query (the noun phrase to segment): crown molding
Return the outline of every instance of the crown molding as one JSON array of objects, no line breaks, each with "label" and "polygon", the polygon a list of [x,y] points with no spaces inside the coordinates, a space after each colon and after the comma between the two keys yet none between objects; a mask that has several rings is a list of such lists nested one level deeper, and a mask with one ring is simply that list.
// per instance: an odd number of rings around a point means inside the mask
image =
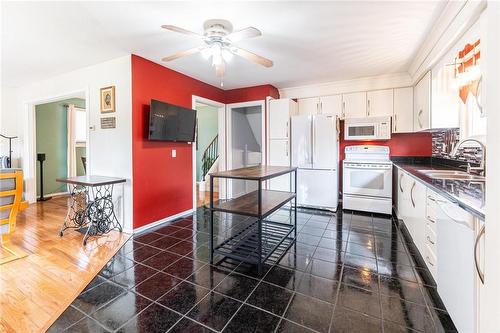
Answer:
[{"label": "crown molding", "polygon": [[283,98],[302,98],[323,96],[362,91],[366,91],[410,86],[412,84],[410,75],[407,73],[395,73],[397,74],[392,74],[348,80],[336,81],[314,84],[285,88],[279,89],[280,97]]}]

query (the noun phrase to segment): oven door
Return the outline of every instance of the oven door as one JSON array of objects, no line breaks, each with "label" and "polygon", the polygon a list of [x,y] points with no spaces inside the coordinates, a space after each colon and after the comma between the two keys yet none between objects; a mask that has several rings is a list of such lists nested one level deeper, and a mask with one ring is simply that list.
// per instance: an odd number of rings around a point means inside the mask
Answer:
[{"label": "oven door", "polygon": [[346,194],[367,196],[378,197],[391,198],[392,194],[392,164],[362,163],[343,162],[343,192]]},{"label": "oven door", "polygon": [[366,140],[377,139],[378,133],[378,123],[359,123],[355,124],[345,124],[344,133],[345,140]]}]

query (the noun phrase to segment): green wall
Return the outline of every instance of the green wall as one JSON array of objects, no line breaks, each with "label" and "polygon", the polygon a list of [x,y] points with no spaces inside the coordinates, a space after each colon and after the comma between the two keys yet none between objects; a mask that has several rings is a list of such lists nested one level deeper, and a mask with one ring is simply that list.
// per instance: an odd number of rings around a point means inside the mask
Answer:
[{"label": "green wall", "polygon": [[205,105],[198,105],[196,108],[197,112],[198,128],[198,148],[196,152],[196,177],[197,181],[201,181],[202,175],[202,168],[201,159],[203,154],[205,150],[214,138],[218,133],[218,112],[217,108]]},{"label": "green wall", "polygon": [[[67,176],[67,113],[64,104],[74,104],[79,107],[85,108],[85,99],[74,98],[56,102],[38,105],[36,107],[36,153],[46,153],[46,159],[44,162],[44,195],[53,193],[57,193],[66,191],[66,186],[60,183],[56,182],[56,178]],[[40,195],[40,163],[37,161],[37,195]]]}]

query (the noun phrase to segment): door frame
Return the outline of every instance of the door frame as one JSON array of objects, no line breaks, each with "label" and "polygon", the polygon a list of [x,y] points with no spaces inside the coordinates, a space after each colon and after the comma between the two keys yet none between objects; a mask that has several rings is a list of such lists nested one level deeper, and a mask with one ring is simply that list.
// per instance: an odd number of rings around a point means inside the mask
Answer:
[{"label": "door frame", "polygon": [[86,132],[86,139],[87,174],[91,174],[90,128],[88,124],[90,124],[90,114],[89,109],[90,105],[89,94],[89,86],[83,88],[62,93],[25,102],[23,102],[24,106],[25,121],[24,124],[24,133],[26,133],[26,145],[24,145],[24,156],[26,156],[26,163],[23,163],[23,172],[25,176],[25,194],[26,200],[30,203],[36,202],[37,196],[37,192],[36,188],[37,180],[36,174],[37,166],[36,137],[36,107],[37,105],[55,102],[71,98],[79,98],[83,93],[85,101],[87,127]]},{"label": "door frame", "polygon": [[[226,167],[229,167],[232,163],[232,149],[227,148],[232,139],[231,120],[232,122],[232,109],[244,107],[260,106],[261,108],[261,164],[264,165],[266,164],[267,152],[267,144],[266,139],[267,135],[266,120],[266,104],[267,104],[266,100],[256,100],[252,101],[226,104],[226,125],[227,129],[226,133],[226,139],[228,143],[226,146]],[[226,190],[228,198],[232,196],[232,187],[228,185]]]},{"label": "door frame", "polygon": [[[226,114],[226,104],[202,97],[196,95],[192,95],[192,109],[196,110],[196,104],[200,103],[208,105],[218,109],[218,149],[219,153],[218,162],[220,171],[226,170],[227,167],[226,162]],[[197,208],[196,173],[196,143],[192,143],[192,167],[193,199],[193,209],[195,212]],[[225,198],[226,189],[222,182],[219,182],[219,198]]]}]

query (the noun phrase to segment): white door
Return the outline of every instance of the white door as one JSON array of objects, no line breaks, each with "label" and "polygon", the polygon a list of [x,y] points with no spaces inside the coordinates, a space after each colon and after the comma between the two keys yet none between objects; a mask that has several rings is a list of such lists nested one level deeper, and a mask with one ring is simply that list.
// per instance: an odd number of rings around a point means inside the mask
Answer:
[{"label": "white door", "polygon": [[285,139],[289,138],[289,133],[290,103],[294,102],[288,99],[275,99],[269,101],[269,139]]},{"label": "white door", "polygon": [[477,316],[476,279],[476,272],[474,264],[474,243],[475,237],[473,216],[462,209],[441,197],[438,202],[437,217],[437,239],[438,273],[437,286],[438,292],[446,308],[459,332],[475,332]]},{"label": "white door", "polygon": [[324,96],[320,98],[320,110],[321,114],[326,114],[341,117],[342,113],[342,95],[338,94],[340,95],[336,95]]},{"label": "white door", "polygon": [[318,114],[319,110],[318,111],[319,105],[319,100],[316,96],[312,98],[306,98],[298,99],[298,111],[299,115],[313,115]]},{"label": "white door", "polygon": [[394,89],[394,111],[392,123],[393,123],[393,133],[408,133],[413,132],[413,87],[407,87],[401,88]]},{"label": "white door", "polygon": [[334,209],[337,207],[338,195],[338,190],[337,171],[305,169],[299,169],[297,176],[297,201],[299,205],[313,206]]},{"label": "white door", "polygon": [[291,118],[292,146],[292,166],[303,168],[312,168],[312,116],[295,116]]},{"label": "white door", "polygon": [[343,168],[343,192],[346,194],[371,196],[389,198],[392,196],[392,165],[388,165],[376,168],[368,167],[355,163],[347,162],[344,161]]},{"label": "white door", "polygon": [[313,140],[312,144],[313,148],[312,162],[315,169],[326,169],[333,170],[337,169],[337,146],[336,123],[336,117],[331,115],[318,115],[313,117]]},{"label": "white door", "polygon": [[[275,166],[290,166],[289,142],[288,140],[269,140],[269,164]],[[271,190],[286,191],[290,191],[290,176],[291,175],[287,174],[282,176],[271,179],[269,183]]]},{"label": "white door", "polygon": [[417,84],[415,87],[414,94],[415,105],[414,110],[414,130],[417,131],[425,130],[430,128],[430,102],[431,80],[431,75],[429,71]]},{"label": "white door", "polygon": [[393,112],[393,89],[387,89],[381,90],[371,91],[367,92],[367,115],[376,117],[381,116],[392,116]]},{"label": "white door", "polygon": [[366,96],[366,92],[355,92],[357,93],[342,94],[343,108],[343,114],[345,118],[362,118],[367,116],[366,109],[367,111]]}]

